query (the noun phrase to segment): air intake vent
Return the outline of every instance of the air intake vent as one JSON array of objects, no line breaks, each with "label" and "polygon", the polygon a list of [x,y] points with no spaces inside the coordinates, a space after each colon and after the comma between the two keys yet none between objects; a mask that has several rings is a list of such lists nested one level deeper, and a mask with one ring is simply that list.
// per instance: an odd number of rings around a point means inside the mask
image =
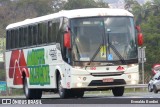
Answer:
[{"label": "air intake vent", "polygon": [[118,76],[124,74],[124,72],[107,72],[103,73],[91,73],[92,76]]}]

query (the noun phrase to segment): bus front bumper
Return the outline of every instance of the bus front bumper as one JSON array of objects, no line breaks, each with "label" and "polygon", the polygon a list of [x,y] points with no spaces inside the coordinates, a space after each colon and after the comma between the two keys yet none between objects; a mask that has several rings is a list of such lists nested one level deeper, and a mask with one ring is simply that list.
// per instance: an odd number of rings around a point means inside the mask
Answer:
[{"label": "bus front bumper", "polygon": [[[124,74],[120,76],[109,76],[97,77],[90,75],[72,75],[71,78],[70,88],[84,88],[88,89],[93,88],[103,88],[116,87],[130,85],[135,85],[139,83],[139,75],[136,71],[135,73],[132,73]],[[111,82],[106,82],[102,81],[105,79],[113,79],[113,81]]]}]

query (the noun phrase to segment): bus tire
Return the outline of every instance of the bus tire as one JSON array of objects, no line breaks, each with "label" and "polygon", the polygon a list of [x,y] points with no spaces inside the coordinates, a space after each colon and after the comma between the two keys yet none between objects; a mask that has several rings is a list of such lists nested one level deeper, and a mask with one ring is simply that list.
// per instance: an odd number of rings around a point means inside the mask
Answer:
[{"label": "bus tire", "polygon": [[123,96],[124,92],[124,87],[114,87],[113,89],[112,87],[112,92],[114,96]]},{"label": "bus tire", "polygon": [[60,75],[59,74],[58,81],[58,91],[60,98],[67,98],[71,97],[71,93],[70,90],[64,89],[62,86],[62,80]]},{"label": "bus tire", "polygon": [[158,92],[157,88],[154,84],[153,86],[153,90],[156,95]]},{"label": "bus tire", "polygon": [[148,86],[148,92],[152,92],[153,90],[151,87],[150,83]]},{"label": "bus tire", "polygon": [[24,83],[23,87],[24,93],[26,97],[26,99],[40,99],[42,96],[42,90],[36,89],[29,89],[28,86],[27,82],[27,78],[25,76],[24,80],[23,84]]}]

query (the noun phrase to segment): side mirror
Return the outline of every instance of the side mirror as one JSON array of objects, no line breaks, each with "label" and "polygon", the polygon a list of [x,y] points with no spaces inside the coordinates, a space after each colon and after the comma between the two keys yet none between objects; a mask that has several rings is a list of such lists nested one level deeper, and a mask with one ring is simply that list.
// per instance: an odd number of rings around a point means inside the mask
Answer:
[{"label": "side mirror", "polygon": [[66,32],[64,34],[64,46],[69,49],[71,48],[71,36],[70,31]]},{"label": "side mirror", "polygon": [[143,33],[142,35],[140,26],[136,26],[136,28],[138,33],[137,37],[138,35],[138,45],[141,46],[142,46],[144,42],[143,41]]},{"label": "side mirror", "polygon": [[143,34],[142,33],[138,33],[138,45],[141,46],[143,45]]}]

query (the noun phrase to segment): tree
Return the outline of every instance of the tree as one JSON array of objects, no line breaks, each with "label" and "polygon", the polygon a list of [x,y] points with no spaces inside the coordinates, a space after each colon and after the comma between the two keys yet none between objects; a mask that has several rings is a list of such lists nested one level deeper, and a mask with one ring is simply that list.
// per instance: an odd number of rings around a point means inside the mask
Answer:
[{"label": "tree", "polygon": [[63,9],[69,10],[74,9],[88,8],[92,8],[105,7],[105,8],[109,7],[107,3],[103,2],[103,0],[98,0],[97,2],[94,0],[68,0],[68,2],[64,5]]}]

